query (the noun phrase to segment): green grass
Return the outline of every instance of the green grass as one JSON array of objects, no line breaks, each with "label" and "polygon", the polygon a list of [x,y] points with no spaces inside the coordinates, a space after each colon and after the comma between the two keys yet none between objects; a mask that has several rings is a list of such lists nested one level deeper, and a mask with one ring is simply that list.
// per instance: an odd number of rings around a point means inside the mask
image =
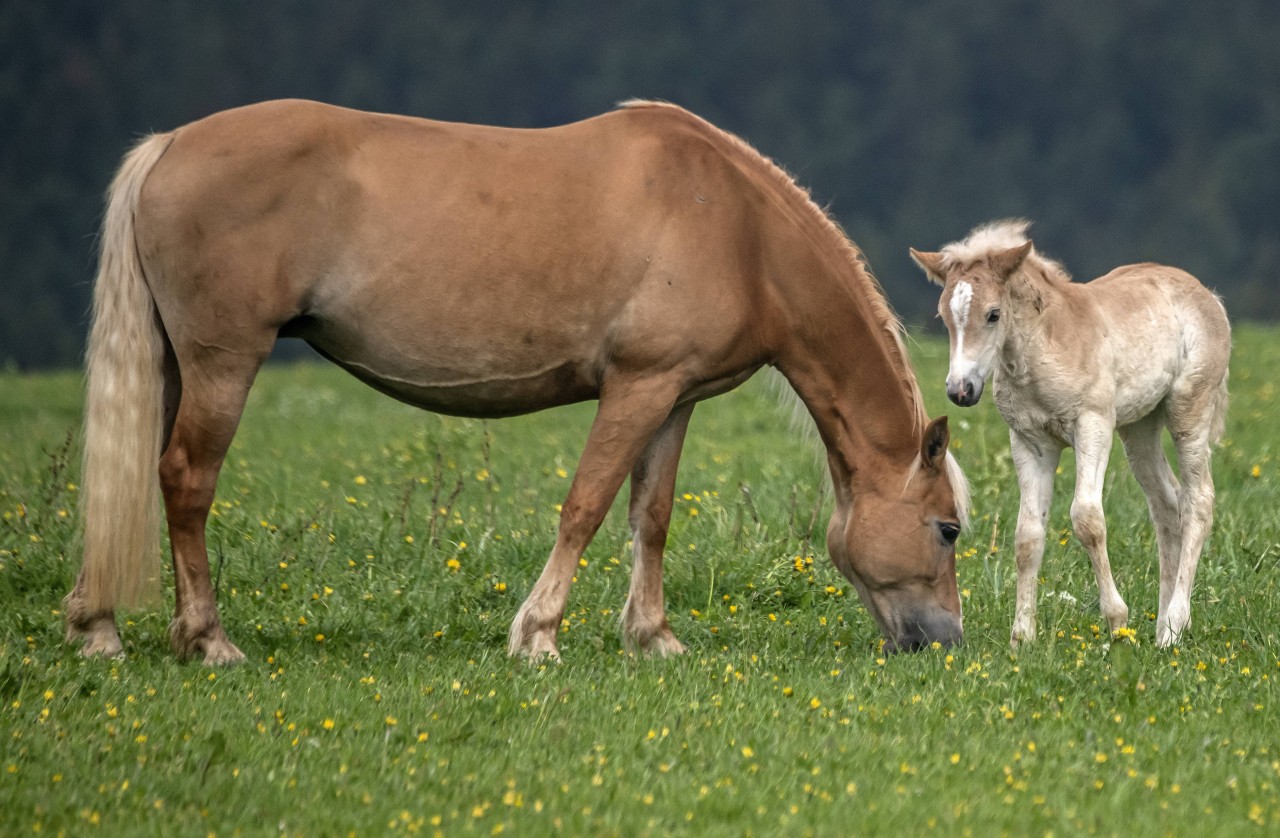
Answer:
[{"label": "green grass", "polygon": [[[967,643],[956,649],[882,658],[873,622],[825,556],[819,457],[792,433],[759,380],[696,410],[682,466],[666,576],[671,624],[691,651],[679,660],[638,660],[622,652],[616,627],[630,572],[625,517],[617,505],[584,558],[559,640],[564,663],[536,667],[505,657],[506,628],[550,551],[557,514],[593,411],[591,404],[488,424],[434,416],[394,404],[330,367],[280,366],[263,372],[221,481],[209,535],[224,624],[249,661],[226,671],[173,660],[163,611],[126,614],[124,661],[83,661],[62,640],[59,606],[79,564],[73,550],[79,375],[0,376],[0,834],[330,834],[390,832],[462,834],[817,834],[1242,833],[1280,830],[1280,617],[1280,529],[1276,522],[1275,370],[1280,366],[1280,330],[1242,327],[1237,332],[1228,438],[1216,457],[1217,519],[1193,600],[1193,626],[1176,651],[1154,648],[1157,560],[1144,502],[1117,450],[1106,495],[1112,561],[1138,643],[1111,645],[1100,625],[1090,563],[1069,531],[1070,456],[1064,457],[1041,584],[1040,643],[1013,654],[1007,641],[1013,608],[1012,532],[1018,498],[1004,428],[989,400],[969,411],[951,408],[954,448],[974,484],[975,519],[960,546]],[[941,414],[946,345],[930,338],[913,347],[931,411]]]}]

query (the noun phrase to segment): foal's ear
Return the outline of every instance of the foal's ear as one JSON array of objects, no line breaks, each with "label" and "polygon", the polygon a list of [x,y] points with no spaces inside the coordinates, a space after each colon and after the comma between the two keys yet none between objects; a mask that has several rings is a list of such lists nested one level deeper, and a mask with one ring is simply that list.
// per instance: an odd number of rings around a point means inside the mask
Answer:
[{"label": "foal's ear", "polygon": [[949,442],[949,433],[948,418],[944,415],[932,421],[926,428],[923,435],[920,454],[922,463],[925,468],[932,471],[940,471],[944,468],[947,449]]},{"label": "foal's ear", "polygon": [[989,258],[989,263],[993,271],[1002,279],[1010,277],[1021,265],[1033,247],[1033,243],[1029,240],[1020,245],[994,254]]},{"label": "foal's ear", "polygon": [[921,252],[909,247],[910,256],[924,272],[929,280],[941,286],[945,286],[945,279],[943,265],[943,256],[939,253]]}]

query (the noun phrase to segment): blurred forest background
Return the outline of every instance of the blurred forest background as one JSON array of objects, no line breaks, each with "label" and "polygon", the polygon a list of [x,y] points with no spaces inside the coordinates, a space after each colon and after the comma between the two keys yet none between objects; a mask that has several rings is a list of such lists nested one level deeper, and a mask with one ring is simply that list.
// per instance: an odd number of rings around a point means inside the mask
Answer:
[{"label": "blurred forest background", "polygon": [[365,109],[524,127],[547,126],[592,116],[631,96],[671,100],[742,136],[788,169],[832,212],[866,254],[898,310],[913,327],[929,324],[937,297],[906,256],[907,245],[935,249],[988,219],[1015,214],[1033,219],[1037,245],[1085,280],[1122,263],[1151,259],[1184,266],[1222,293],[1234,318],[1274,319],[1280,312],[1280,6],[1275,0],[1079,2],[901,0],[652,0],[643,3],[347,0],[0,0],[0,365],[29,369],[80,363],[103,192],[127,145],[142,133],[172,128],[224,108],[275,97],[304,97]]}]

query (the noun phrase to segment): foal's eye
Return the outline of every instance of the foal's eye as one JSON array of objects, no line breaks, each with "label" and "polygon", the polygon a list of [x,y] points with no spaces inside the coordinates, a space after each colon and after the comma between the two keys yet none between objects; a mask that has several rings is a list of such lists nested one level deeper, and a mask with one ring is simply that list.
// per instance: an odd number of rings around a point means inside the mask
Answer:
[{"label": "foal's eye", "polygon": [[940,522],[938,526],[942,537],[945,542],[950,545],[954,545],[960,535],[961,529],[959,523],[949,522]]},{"label": "foal's eye", "polygon": [[999,321],[1000,317],[1000,310],[997,308],[992,308],[987,315],[987,324],[993,324]]}]

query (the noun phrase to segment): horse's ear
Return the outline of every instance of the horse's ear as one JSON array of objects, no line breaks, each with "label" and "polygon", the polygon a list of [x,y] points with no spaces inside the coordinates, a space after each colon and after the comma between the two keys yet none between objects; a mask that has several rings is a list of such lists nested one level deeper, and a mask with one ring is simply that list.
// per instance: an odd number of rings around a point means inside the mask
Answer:
[{"label": "horse's ear", "polygon": [[945,285],[945,272],[943,268],[943,256],[939,253],[921,252],[909,247],[910,256],[923,271],[929,280],[941,286]]},{"label": "horse's ear", "polygon": [[1021,245],[1002,251],[991,256],[989,263],[994,272],[1002,279],[1010,277],[1021,265],[1033,247],[1033,243],[1029,240]]},{"label": "horse's ear", "polygon": [[944,468],[944,463],[949,441],[949,431],[948,418],[944,415],[930,422],[924,431],[920,454],[922,463],[925,469],[937,472]]}]

